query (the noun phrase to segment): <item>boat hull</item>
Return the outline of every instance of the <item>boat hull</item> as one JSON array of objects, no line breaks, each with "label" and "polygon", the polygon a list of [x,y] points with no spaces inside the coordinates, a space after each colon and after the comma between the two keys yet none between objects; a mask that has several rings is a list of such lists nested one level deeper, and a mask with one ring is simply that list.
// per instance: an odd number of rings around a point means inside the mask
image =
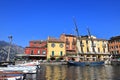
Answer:
[{"label": "boat hull", "polygon": [[78,62],[72,61],[68,61],[68,65],[75,66],[95,66],[104,65],[104,61],[100,61],[90,62]]}]

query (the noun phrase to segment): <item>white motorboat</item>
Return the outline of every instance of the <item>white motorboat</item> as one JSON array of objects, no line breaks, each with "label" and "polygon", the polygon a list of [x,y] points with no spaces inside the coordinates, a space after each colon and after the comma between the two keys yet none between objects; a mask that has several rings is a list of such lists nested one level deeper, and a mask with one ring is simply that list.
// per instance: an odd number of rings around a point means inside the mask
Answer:
[{"label": "white motorboat", "polygon": [[38,68],[40,68],[38,61],[36,62],[27,62],[23,64],[11,65],[6,66],[8,67],[0,67],[0,71],[18,71],[24,73],[36,73]]}]

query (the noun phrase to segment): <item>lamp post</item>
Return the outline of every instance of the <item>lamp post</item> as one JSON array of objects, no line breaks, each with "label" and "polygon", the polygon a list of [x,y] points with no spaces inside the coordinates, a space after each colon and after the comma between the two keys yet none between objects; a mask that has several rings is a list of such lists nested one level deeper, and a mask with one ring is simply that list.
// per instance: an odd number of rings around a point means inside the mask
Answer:
[{"label": "lamp post", "polygon": [[7,61],[9,61],[10,53],[11,46],[12,40],[12,36],[8,36],[10,43],[8,53],[7,57]]}]

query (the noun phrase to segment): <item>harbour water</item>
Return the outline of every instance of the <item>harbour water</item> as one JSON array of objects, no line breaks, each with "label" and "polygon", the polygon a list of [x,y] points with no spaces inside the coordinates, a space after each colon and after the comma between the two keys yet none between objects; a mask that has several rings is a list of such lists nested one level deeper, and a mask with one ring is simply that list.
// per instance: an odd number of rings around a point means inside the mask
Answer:
[{"label": "harbour water", "polygon": [[41,69],[40,70],[34,77],[36,77],[36,79],[30,79],[30,78],[27,80],[120,80],[120,66],[114,66],[108,65],[100,66],[96,66],[92,67],[88,66],[83,67],[77,66],[79,67],[74,66],[60,65],[41,65]]}]

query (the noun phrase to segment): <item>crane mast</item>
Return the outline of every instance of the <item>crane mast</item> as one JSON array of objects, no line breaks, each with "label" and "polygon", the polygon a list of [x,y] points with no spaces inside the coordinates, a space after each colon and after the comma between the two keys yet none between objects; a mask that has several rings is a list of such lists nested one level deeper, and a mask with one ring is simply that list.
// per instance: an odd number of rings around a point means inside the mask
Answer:
[{"label": "crane mast", "polygon": [[92,38],[91,35],[89,28],[87,28],[88,34],[90,38],[92,45],[92,51],[95,52],[95,47],[94,49],[95,46]]},{"label": "crane mast", "polygon": [[81,51],[83,53],[84,53],[83,49],[82,40],[80,39],[81,37],[79,34],[78,28],[76,22],[74,18],[73,19],[75,27],[75,30],[77,34],[77,37],[80,43]]}]

